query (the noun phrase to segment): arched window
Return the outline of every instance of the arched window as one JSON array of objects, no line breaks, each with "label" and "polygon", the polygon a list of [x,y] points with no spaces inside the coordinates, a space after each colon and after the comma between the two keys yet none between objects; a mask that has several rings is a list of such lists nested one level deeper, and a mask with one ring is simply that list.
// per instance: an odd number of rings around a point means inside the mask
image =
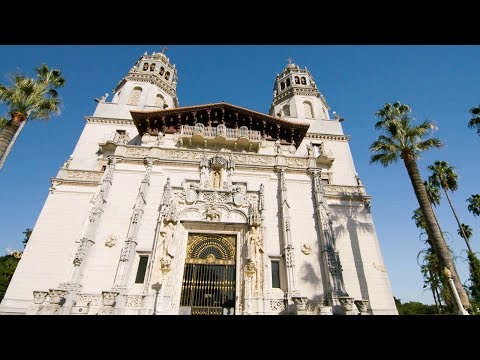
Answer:
[{"label": "arched window", "polygon": [[287,78],[286,81],[286,86],[289,87],[291,83],[289,78]]},{"label": "arched window", "polygon": [[300,84],[300,81],[298,76],[295,76],[294,81],[295,79],[295,84]]},{"label": "arched window", "polygon": [[156,97],[154,106],[158,107],[163,108],[163,107],[165,103],[164,97],[160,94],[157,94]]},{"label": "arched window", "polygon": [[290,106],[287,104],[282,107],[283,115],[286,116],[290,116]]},{"label": "arched window", "polygon": [[306,82],[306,78],[304,77],[301,78],[301,83],[302,85],[306,85],[307,83]]},{"label": "arched window", "polygon": [[155,69],[156,64],[154,63],[153,62],[150,66],[150,71],[154,71]]},{"label": "arched window", "polygon": [[168,80],[169,80],[170,76],[170,72],[167,71],[165,74],[165,79]]},{"label": "arched window", "polygon": [[314,117],[312,105],[310,102],[306,101],[302,104],[304,104],[304,109],[305,117],[311,119],[315,118]]},{"label": "arched window", "polygon": [[160,68],[159,75],[163,75],[165,70],[163,66]]},{"label": "arched window", "polygon": [[140,87],[134,87],[134,89],[132,90],[128,104],[131,105],[138,105],[142,91],[142,88]]},{"label": "arched window", "polygon": [[285,89],[285,83],[283,82],[281,82],[281,90]]},{"label": "arched window", "polygon": [[147,71],[149,67],[149,64],[148,63],[144,63],[143,68],[144,71]]}]

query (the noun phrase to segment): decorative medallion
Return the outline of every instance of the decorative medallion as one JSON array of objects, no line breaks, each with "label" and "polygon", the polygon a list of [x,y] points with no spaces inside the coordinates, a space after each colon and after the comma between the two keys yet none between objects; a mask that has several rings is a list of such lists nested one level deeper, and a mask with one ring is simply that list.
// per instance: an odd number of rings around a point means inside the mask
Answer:
[{"label": "decorative medallion", "polygon": [[312,248],[311,244],[307,243],[306,243],[302,245],[301,251],[306,255],[308,255],[312,253]]},{"label": "decorative medallion", "polygon": [[198,196],[196,191],[193,189],[188,189],[187,191],[186,189],[185,200],[188,204],[192,204],[193,203],[197,200]]},{"label": "decorative medallion", "polygon": [[117,241],[116,235],[112,234],[110,235],[109,235],[105,242],[105,246],[110,248],[116,245]]},{"label": "decorative medallion", "polygon": [[238,206],[243,206],[245,203],[246,199],[244,194],[240,192],[238,192],[233,195],[234,204]]}]

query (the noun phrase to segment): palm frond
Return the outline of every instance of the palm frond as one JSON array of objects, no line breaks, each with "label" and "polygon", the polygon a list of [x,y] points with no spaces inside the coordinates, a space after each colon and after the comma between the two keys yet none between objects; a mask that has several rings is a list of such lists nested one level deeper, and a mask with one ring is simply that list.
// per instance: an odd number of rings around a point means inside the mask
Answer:
[{"label": "palm frond", "polygon": [[396,153],[385,152],[381,152],[371,156],[370,163],[376,163],[378,162],[385,167],[398,160],[398,154]]},{"label": "palm frond", "polygon": [[416,149],[421,152],[432,149],[433,148],[440,148],[444,146],[444,144],[440,139],[436,138],[431,138],[417,143],[416,145]]}]

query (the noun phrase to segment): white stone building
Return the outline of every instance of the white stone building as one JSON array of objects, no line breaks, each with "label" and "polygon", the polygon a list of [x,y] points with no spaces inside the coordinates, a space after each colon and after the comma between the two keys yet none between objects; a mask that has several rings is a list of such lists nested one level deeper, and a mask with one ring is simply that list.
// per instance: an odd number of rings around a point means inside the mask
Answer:
[{"label": "white stone building", "polygon": [[111,102],[100,98],[94,115],[86,117],[86,124],[72,155],[51,181],[50,192],[0,308],[0,313],[61,314],[397,314],[370,211],[370,199],[355,170],[348,142],[349,136],[343,134],[340,117],[330,118],[328,106],[308,70],[291,63],[275,79],[272,105],[269,116],[224,102],[195,106],[179,107],[176,95],[177,72],[164,53],[145,53],[118,84]]}]

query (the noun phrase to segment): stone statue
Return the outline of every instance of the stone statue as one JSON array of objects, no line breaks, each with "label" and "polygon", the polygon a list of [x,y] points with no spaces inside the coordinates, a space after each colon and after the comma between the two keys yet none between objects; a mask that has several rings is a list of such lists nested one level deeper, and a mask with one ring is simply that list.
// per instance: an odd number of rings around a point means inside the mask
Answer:
[{"label": "stone statue", "polygon": [[106,94],[104,95],[103,96],[99,98],[95,98],[95,100],[94,98],[95,102],[100,103],[104,103],[109,95],[108,93],[104,93]]},{"label": "stone statue", "polygon": [[275,151],[277,154],[281,154],[282,150],[281,144],[279,139],[278,138],[275,142],[274,147],[275,145]]},{"label": "stone statue", "polygon": [[174,241],[174,232],[175,228],[174,223],[170,222],[166,225],[165,225],[163,230],[161,233],[163,236],[164,240],[163,253],[163,257],[161,258],[165,258],[167,257],[171,259],[175,257],[176,249],[176,245]]},{"label": "stone statue", "polygon": [[355,178],[357,182],[357,186],[363,186],[363,185],[359,177],[358,173],[355,173]]},{"label": "stone statue", "polygon": [[220,170],[214,170],[212,174],[213,179],[212,180],[212,187],[215,189],[221,189],[222,187],[221,179],[221,175]]},{"label": "stone statue", "polygon": [[260,252],[264,253],[264,250],[261,244],[260,233],[260,228],[257,226],[252,226],[247,236],[247,259],[249,259],[253,262],[256,263]]},{"label": "stone statue", "polygon": [[312,142],[306,144],[307,153],[308,158],[309,157],[313,156],[313,147],[311,143]]}]

